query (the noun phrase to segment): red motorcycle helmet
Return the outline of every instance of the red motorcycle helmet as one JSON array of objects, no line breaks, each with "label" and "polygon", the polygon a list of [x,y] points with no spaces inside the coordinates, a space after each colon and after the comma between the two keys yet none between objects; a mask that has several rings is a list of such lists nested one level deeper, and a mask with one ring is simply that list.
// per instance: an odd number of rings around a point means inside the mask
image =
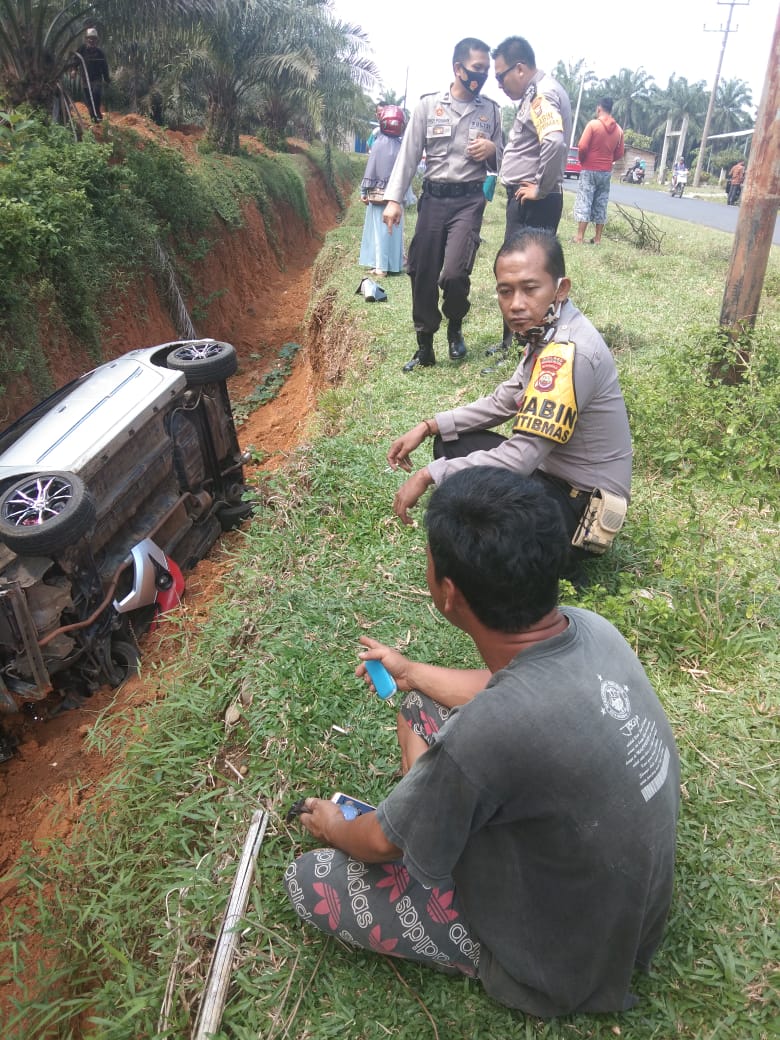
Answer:
[{"label": "red motorcycle helmet", "polygon": [[393,105],[386,105],[383,108],[379,117],[379,123],[381,131],[390,136],[399,137],[403,134],[405,127],[405,118],[403,110],[399,106]]}]

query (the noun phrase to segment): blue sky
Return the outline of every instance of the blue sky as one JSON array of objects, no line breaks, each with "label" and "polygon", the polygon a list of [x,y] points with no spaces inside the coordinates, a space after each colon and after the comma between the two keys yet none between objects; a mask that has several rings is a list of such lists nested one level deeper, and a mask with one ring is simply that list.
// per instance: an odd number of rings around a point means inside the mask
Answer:
[{"label": "blue sky", "polygon": [[[715,0],[652,0],[633,3],[629,0],[563,0],[519,6],[515,16],[506,4],[479,5],[458,0],[436,3],[424,0],[389,0],[381,4],[357,0],[332,0],[332,8],[341,20],[361,24],[370,37],[374,59],[386,86],[403,95],[408,70],[409,108],[420,95],[450,82],[452,46],[462,37],[477,36],[493,47],[510,34],[525,36],[535,50],[538,68],[551,69],[559,59],[572,63],[582,57],[599,78],[616,74],[622,67],[643,68],[663,87],[672,73],[692,81],[704,80],[710,90],[716,72],[724,36],[718,29],[726,25],[730,7]],[[776,0],[752,0],[736,5],[723,61],[721,79],[742,78],[751,86],[756,107],[760,99],[778,12]],[[501,103],[507,103],[492,77],[484,92]]]}]

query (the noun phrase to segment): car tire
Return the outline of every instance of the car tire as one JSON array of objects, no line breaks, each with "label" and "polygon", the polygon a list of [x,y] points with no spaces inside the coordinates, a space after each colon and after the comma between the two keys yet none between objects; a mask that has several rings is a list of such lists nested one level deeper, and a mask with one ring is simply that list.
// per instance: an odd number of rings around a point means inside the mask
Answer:
[{"label": "car tire", "polygon": [[109,653],[109,660],[104,667],[105,678],[112,687],[116,687],[133,675],[137,674],[139,668],[140,656],[137,647],[131,643],[116,639],[111,641]]},{"label": "car tire", "polygon": [[252,503],[246,502],[233,505],[225,505],[218,509],[216,514],[223,532],[231,531],[240,526],[242,522],[251,516],[254,508]]},{"label": "car tire", "polygon": [[20,555],[49,555],[64,549],[85,535],[96,522],[96,508],[80,476],[62,471],[29,475],[14,483],[0,495],[0,537],[11,550]]},{"label": "car tire", "polygon": [[167,354],[166,361],[167,367],[185,374],[189,386],[197,386],[225,380],[237,371],[238,361],[234,347],[228,343],[210,340],[183,343]]}]

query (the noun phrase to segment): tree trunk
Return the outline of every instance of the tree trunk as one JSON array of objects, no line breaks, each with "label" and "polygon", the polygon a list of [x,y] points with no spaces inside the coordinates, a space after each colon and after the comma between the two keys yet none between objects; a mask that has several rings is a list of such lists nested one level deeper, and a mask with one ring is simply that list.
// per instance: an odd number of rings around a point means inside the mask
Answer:
[{"label": "tree trunk", "polygon": [[210,95],[208,103],[205,136],[208,143],[221,153],[233,155],[238,154],[239,144],[238,98],[233,90],[226,90]]}]

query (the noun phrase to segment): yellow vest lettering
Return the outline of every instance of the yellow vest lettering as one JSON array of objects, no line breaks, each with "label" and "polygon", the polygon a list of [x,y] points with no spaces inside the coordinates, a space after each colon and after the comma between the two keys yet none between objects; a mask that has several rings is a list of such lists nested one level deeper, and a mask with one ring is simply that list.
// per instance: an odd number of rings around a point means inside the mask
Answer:
[{"label": "yellow vest lettering", "polygon": [[564,444],[570,439],[577,421],[578,414],[574,378],[575,343],[568,341],[564,343],[553,342],[544,346],[536,358],[527,389],[517,415],[513,432],[537,435]]}]

